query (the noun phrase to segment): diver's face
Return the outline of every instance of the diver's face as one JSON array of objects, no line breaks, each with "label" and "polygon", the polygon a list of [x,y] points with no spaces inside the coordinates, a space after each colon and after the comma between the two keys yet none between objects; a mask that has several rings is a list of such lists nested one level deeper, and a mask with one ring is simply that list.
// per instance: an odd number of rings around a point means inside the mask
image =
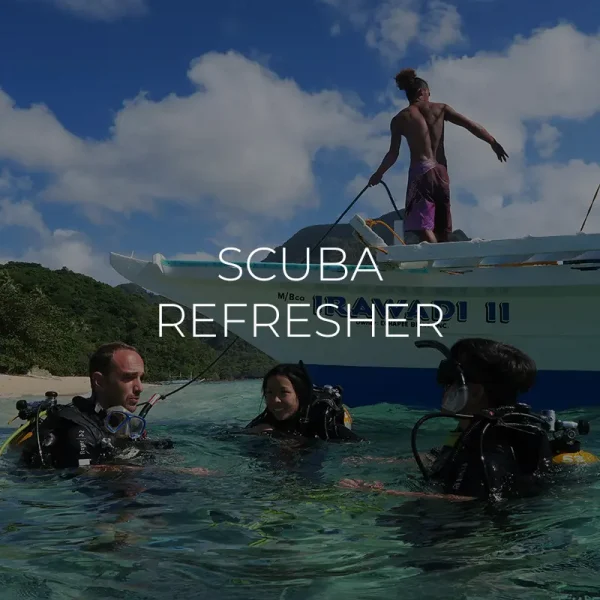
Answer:
[{"label": "diver's face", "polygon": [[144,362],[138,353],[130,350],[120,349],[113,354],[111,370],[105,377],[100,373],[94,373],[94,379],[96,386],[96,392],[100,403],[105,409],[116,406],[122,406],[131,412],[135,411],[143,390],[142,379],[144,372]]},{"label": "diver's face", "polygon": [[280,375],[276,375],[269,378],[265,391],[265,398],[268,410],[277,420],[282,421],[291,417],[299,410],[299,401],[297,395],[291,382],[287,377]]}]

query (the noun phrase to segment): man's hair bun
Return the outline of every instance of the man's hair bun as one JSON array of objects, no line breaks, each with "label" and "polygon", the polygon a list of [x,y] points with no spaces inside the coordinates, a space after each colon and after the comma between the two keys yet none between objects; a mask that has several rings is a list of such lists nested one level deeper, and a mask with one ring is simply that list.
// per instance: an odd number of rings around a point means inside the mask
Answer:
[{"label": "man's hair bun", "polygon": [[395,77],[396,84],[400,90],[405,90],[410,89],[413,85],[417,77],[416,71],[411,68],[405,68],[398,73]]}]

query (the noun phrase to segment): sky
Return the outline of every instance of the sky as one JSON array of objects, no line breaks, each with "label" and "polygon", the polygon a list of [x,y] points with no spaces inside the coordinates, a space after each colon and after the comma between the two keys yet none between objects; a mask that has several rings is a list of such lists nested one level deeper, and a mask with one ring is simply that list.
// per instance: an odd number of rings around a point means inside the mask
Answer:
[{"label": "sky", "polygon": [[[471,237],[498,238],[578,233],[600,179],[600,77],[600,38],[594,2],[490,0],[221,0],[215,3],[192,0],[2,0],[0,12],[0,263],[12,260],[36,262],[53,269],[65,267],[114,285],[125,281],[108,264],[110,251],[149,259],[154,253],[185,259],[216,257],[223,247],[238,247],[246,256],[253,248],[279,246],[303,226],[334,222],[365,184],[388,150],[390,118],[408,104],[403,93],[394,87],[394,74],[409,66],[430,83],[431,100],[443,102],[484,126],[507,150],[509,161],[502,164],[488,145],[462,129],[447,124],[446,139],[454,225]],[[404,140],[398,162],[384,177],[400,207],[404,205],[409,154]],[[392,210],[382,185],[363,193],[354,211],[373,218]],[[600,233],[600,205],[594,205],[584,231]]]}]

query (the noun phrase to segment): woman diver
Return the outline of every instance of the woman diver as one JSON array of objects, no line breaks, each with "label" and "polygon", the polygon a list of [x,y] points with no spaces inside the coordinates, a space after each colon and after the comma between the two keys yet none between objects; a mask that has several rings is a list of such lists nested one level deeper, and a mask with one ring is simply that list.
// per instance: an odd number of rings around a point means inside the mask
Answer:
[{"label": "woman diver", "polygon": [[265,410],[252,420],[245,428],[246,433],[305,437],[326,440],[361,441],[360,437],[351,431],[351,416],[342,402],[341,388],[326,386],[322,388],[314,386],[304,366],[300,364],[280,364],[271,369],[264,377],[262,385],[262,394],[266,404]]}]

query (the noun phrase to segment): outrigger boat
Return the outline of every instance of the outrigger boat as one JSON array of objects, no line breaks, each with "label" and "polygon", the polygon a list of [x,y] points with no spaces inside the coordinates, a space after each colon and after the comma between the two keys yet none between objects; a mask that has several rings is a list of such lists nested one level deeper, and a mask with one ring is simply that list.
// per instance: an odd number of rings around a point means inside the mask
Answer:
[{"label": "outrigger boat", "polygon": [[[280,362],[303,361],[317,384],[342,385],[345,403],[351,407],[381,403],[395,403],[422,408],[439,408],[441,393],[435,378],[440,353],[414,347],[417,339],[436,339],[449,346],[463,337],[486,337],[513,344],[531,355],[539,370],[536,387],[522,399],[538,410],[549,408],[562,410],[598,404],[595,393],[600,387],[599,319],[594,316],[600,300],[600,233],[509,239],[406,244],[397,232],[403,221],[394,223],[395,244],[387,245],[371,228],[377,223],[356,215],[350,222],[367,251],[357,268],[328,264],[288,264],[264,262],[236,262],[224,251],[220,261],[191,261],[169,260],[157,253],[149,261],[112,253],[110,263],[124,278],[191,310],[196,306],[197,319],[210,318]],[[173,306],[162,306],[162,324],[182,322],[182,313]]]}]

